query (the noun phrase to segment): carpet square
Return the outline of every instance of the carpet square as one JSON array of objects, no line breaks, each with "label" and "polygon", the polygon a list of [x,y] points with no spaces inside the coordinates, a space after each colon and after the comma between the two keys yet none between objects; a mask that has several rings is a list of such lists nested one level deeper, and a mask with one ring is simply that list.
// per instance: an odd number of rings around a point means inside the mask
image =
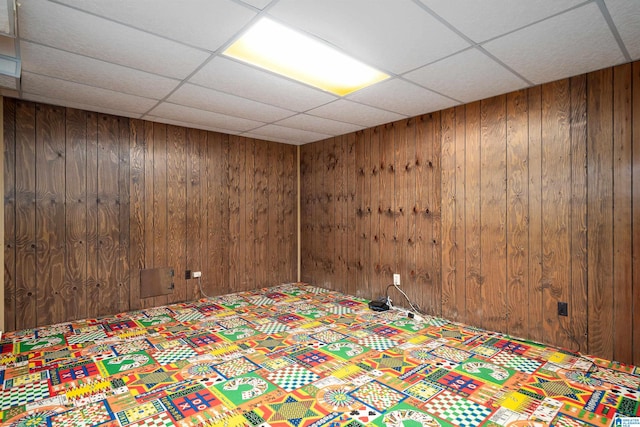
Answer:
[{"label": "carpet square", "polygon": [[395,426],[400,427],[414,425],[412,426],[447,427],[452,427],[451,424],[426,411],[404,403],[394,405],[386,410],[384,414],[373,421],[373,425],[381,427],[388,427]]},{"label": "carpet square", "polygon": [[319,379],[319,375],[297,364],[292,364],[267,374],[267,379],[276,384],[287,392],[290,392]]},{"label": "carpet square", "polygon": [[49,381],[46,379],[42,379],[37,381],[21,384],[15,387],[0,389],[0,410],[5,410],[11,407],[26,404],[49,397],[50,395]]},{"label": "carpet square", "polygon": [[377,381],[372,381],[361,386],[352,392],[351,395],[367,405],[381,411],[398,403],[407,397],[407,396]]},{"label": "carpet square", "polygon": [[366,347],[379,351],[384,351],[390,348],[395,347],[398,343],[391,339],[384,337],[376,335],[371,335],[358,340],[357,343]]},{"label": "carpet square", "polygon": [[272,391],[276,390],[276,386],[271,382],[252,372],[214,385],[214,389],[217,390],[217,395],[222,401],[230,404],[233,409],[249,401],[261,398]]},{"label": "carpet square", "polygon": [[179,346],[159,351],[153,354],[153,358],[161,365],[165,365],[176,362],[181,360],[185,360],[189,359],[198,355],[194,350],[195,349],[185,345]]},{"label": "carpet square", "polygon": [[71,426],[76,427],[90,427],[99,425],[114,420],[114,415],[107,401],[103,400],[98,402],[93,403],[58,414],[52,416],[50,420],[50,427],[67,427]]},{"label": "carpet square", "polygon": [[442,418],[452,422],[452,423],[461,427],[475,427],[479,425],[492,413],[491,409],[470,401],[468,400],[459,400],[442,412]]},{"label": "carpet square", "polygon": [[226,378],[228,379],[246,374],[255,370],[259,369],[259,366],[249,360],[245,357],[239,357],[220,364],[215,365],[215,369]]}]

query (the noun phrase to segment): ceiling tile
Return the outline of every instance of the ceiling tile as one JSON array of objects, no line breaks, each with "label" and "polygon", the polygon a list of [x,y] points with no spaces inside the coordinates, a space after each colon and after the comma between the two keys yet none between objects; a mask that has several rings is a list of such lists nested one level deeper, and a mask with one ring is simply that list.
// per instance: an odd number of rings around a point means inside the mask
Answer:
[{"label": "ceiling tile", "polygon": [[399,74],[437,60],[469,46],[468,43],[412,1],[408,0],[323,0],[281,0],[269,10],[269,14],[296,28],[310,33],[342,49],[356,58],[382,70]]},{"label": "ceiling tile", "polygon": [[596,3],[590,3],[582,7],[486,43],[483,47],[507,65],[534,83],[542,83],[568,77],[620,63],[626,61]]},{"label": "ceiling tile", "polygon": [[216,50],[226,43],[228,39],[236,35],[257,14],[249,8],[229,0],[193,0],[185,1],[163,0],[112,1],[96,0],[58,0],[58,2],[86,11],[159,35],[194,46],[212,51]]},{"label": "ceiling tile", "polygon": [[157,101],[155,100],[112,91],[39,75],[28,72],[23,72],[22,77],[22,92],[58,100],[76,103],[119,111],[123,114],[128,113],[136,113],[141,114],[147,111],[155,105]]},{"label": "ceiling tile", "polygon": [[20,7],[19,16],[20,35],[23,40],[31,41],[110,62],[169,77],[182,79],[189,75],[210,56],[205,52],[101,18],[58,4],[43,0],[30,0]]},{"label": "ceiling tile", "polygon": [[528,0],[524,1],[504,0],[466,0],[463,7],[459,2],[448,0],[419,0],[425,5],[472,40],[479,43],[538,21],[568,9],[584,2],[584,0]]},{"label": "ceiling tile", "polygon": [[225,58],[216,57],[191,78],[190,82],[264,103],[300,112],[316,107],[336,99],[336,97],[327,93],[257,69]]},{"label": "ceiling tile", "polygon": [[363,128],[362,126],[346,123],[306,114],[300,114],[295,116],[287,118],[276,123],[277,125],[325,134],[334,136],[354,132]]},{"label": "ceiling tile", "polygon": [[248,118],[265,122],[270,122],[277,121],[295,114],[292,111],[269,105],[250,100],[236,96],[190,84],[186,84],[181,87],[168,98],[170,102],[209,111],[216,112],[237,117]]},{"label": "ceiling tile", "polygon": [[330,135],[314,132],[270,124],[242,135],[244,136],[281,142],[284,142],[297,145],[316,141],[328,138],[331,136]]},{"label": "ceiling tile", "polygon": [[408,116],[413,116],[446,108],[460,103],[413,84],[399,79],[391,79],[356,92],[348,98],[368,105]]},{"label": "ceiling tile", "polygon": [[391,122],[406,118],[406,116],[361,104],[344,99],[340,99],[332,103],[308,111],[308,114],[335,120],[351,123],[362,126],[368,127]]},{"label": "ceiling tile", "polygon": [[125,112],[119,109],[116,110],[107,108],[100,106],[91,105],[70,101],[61,102],[58,98],[51,98],[34,94],[23,92],[22,100],[23,99],[34,102],[56,105],[88,111],[126,117],[136,118],[140,118],[141,114],[135,113]]},{"label": "ceiling tile", "polygon": [[228,129],[218,128],[214,126],[210,126],[201,124],[197,124],[197,126],[192,122],[188,122],[161,117],[151,115],[147,115],[143,118],[149,121],[191,128],[197,127],[198,129],[206,130],[211,131],[228,134],[237,134],[241,132],[236,131],[232,131]]},{"label": "ceiling tile", "polygon": [[271,3],[271,0],[240,0],[244,3],[252,6],[261,10]]},{"label": "ceiling tile", "polygon": [[628,0],[605,0],[605,3],[610,13],[616,27],[628,51],[631,56],[632,60],[640,59],[640,1]]},{"label": "ceiling tile", "polygon": [[264,124],[260,122],[226,115],[214,112],[206,111],[166,102],[164,102],[159,105],[149,112],[150,116],[162,117],[194,124],[224,129],[231,131],[248,131]]},{"label": "ceiling tile", "polygon": [[469,102],[512,91],[527,86],[526,82],[518,77],[488,56],[476,49],[470,49],[445,59],[406,74],[404,77],[428,88],[463,102]]},{"label": "ceiling tile", "polygon": [[251,138],[258,140],[261,140],[275,142],[292,145],[301,145],[305,144],[298,141],[282,138],[270,136],[261,135],[250,132],[240,134],[242,137]]},{"label": "ceiling tile", "polygon": [[22,41],[21,46],[23,70],[35,73],[120,92],[156,99],[162,99],[167,95],[178,85],[179,81],[167,78],[98,60],[32,43]]}]

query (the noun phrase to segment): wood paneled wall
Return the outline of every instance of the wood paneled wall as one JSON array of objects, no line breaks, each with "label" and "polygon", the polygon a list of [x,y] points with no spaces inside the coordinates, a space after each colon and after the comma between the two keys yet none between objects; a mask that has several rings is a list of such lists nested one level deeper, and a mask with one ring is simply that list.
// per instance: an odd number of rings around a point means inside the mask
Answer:
[{"label": "wood paneled wall", "polygon": [[[440,182],[441,176],[439,150],[440,112],[385,125],[307,145],[301,146],[301,231],[302,247],[301,264],[302,280],[368,298],[376,298],[384,294],[386,286],[391,283],[393,273],[400,273],[405,289],[412,299],[429,312],[439,312],[440,288]],[[402,298],[396,293],[391,293],[392,299]]]},{"label": "wood paneled wall", "polygon": [[[628,363],[640,364],[640,197],[640,83],[640,61],[571,78],[418,117],[303,146],[301,150],[302,278],[306,281],[370,298],[379,298],[395,273],[401,273],[403,288],[427,313]],[[569,302],[569,317],[557,316],[558,301]],[[392,289],[391,298],[402,304],[402,297]]]},{"label": "wood paneled wall", "polygon": [[[210,296],[296,280],[296,219],[296,147],[168,125],[10,99],[4,99],[5,269],[5,326],[9,330],[117,313],[122,311],[199,298],[197,280],[185,280],[185,269],[203,271],[202,287]],[[139,269],[173,266],[175,289],[171,295],[140,299]]]}]

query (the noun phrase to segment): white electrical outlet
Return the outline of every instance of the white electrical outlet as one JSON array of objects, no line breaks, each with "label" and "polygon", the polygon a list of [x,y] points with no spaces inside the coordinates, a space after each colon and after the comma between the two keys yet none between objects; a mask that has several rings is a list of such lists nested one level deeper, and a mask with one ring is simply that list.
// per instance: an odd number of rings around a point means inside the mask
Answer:
[{"label": "white electrical outlet", "polygon": [[397,286],[400,286],[400,274],[393,274],[393,284]]},{"label": "white electrical outlet", "polygon": [[200,271],[195,271],[192,273],[192,277],[195,278],[200,278],[202,276],[202,272]]}]

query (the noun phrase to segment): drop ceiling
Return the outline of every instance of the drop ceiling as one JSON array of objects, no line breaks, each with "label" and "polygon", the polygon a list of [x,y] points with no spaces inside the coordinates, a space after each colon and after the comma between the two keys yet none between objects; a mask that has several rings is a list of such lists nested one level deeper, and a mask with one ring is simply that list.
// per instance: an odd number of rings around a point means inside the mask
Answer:
[{"label": "drop ceiling", "polygon": [[[293,144],[302,144],[516,90],[630,61],[640,59],[640,1],[636,0],[321,0],[22,0],[18,7],[18,51],[23,64],[19,91],[7,93],[23,99]],[[388,80],[344,97],[340,97],[224,57],[221,52],[264,15],[323,41],[352,56],[391,75]]]}]

